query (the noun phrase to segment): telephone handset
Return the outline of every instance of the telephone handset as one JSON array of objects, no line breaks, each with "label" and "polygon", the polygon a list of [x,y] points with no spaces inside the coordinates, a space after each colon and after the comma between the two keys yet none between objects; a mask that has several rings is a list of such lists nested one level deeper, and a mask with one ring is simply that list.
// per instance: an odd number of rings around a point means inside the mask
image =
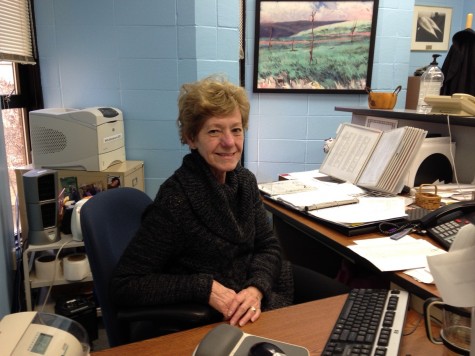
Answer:
[{"label": "telephone handset", "polygon": [[428,95],[424,99],[431,107],[431,114],[444,114],[466,116],[475,116],[475,97],[471,95],[463,93],[455,93],[451,96]]},{"label": "telephone handset", "polygon": [[465,225],[470,223],[465,216],[471,213],[475,214],[475,200],[470,201],[459,202],[446,205],[429,213],[418,220],[412,221],[415,225],[415,230],[419,233],[426,233],[433,239],[443,246],[447,250],[449,249],[458,231]]}]

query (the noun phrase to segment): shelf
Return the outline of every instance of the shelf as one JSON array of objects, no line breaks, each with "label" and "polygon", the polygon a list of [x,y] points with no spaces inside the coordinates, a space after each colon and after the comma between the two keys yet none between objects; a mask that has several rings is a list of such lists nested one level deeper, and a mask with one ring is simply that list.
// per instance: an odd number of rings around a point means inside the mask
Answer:
[{"label": "shelf", "polygon": [[25,251],[26,253],[33,252],[60,249],[63,245],[63,248],[69,248],[80,247],[84,246],[84,242],[82,241],[76,241],[72,239],[72,235],[70,234],[61,234],[61,238],[59,241],[49,244],[37,245],[29,244]]},{"label": "shelf", "polygon": [[[23,252],[25,254],[44,251],[49,250],[58,250],[62,248],[75,248],[84,246],[84,241],[79,241],[73,240],[71,234],[61,234],[61,239],[58,241],[50,244],[38,245],[29,245],[27,249]],[[31,288],[36,288],[47,287],[51,285],[51,280],[43,280],[37,278],[35,270],[31,270],[29,273],[29,280]],[[69,281],[65,279],[61,268],[58,276],[56,276],[53,285],[59,285],[92,281],[92,276],[90,273],[85,279],[78,281]],[[57,263],[61,263],[60,261]]]},{"label": "shelf", "polygon": [[[29,275],[31,288],[35,288],[48,287],[51,285],[51,280],[46,280],[38,279],[34,270],[32,271],[31,271]],[[61,270],[60,276],[56,276],[56,277],[53,284],[54,286],[59,285],[71,284],[92,281],[92,274],[90,274],[83,279],[79,281],[69,281],[65,279],[63,274]]]},{"label": "shelf", "polygon": [[90,274],[80,281],[69,281],[64,278],[62,269],[61,268],[53,283],[51,279],[48,280],[40,279],[36,276],[36,271],[33,269],[30,270],[30,265],[34,259],[37,252],[56,250],[56,254],[61,249],[67,249],[83,247],[85,242],[73,240],[73,236],[70,234],[61,234],[61,239],[58,241],[50,244],[36,245],[29,245],[23,252],[24,283],[25,289],[27,310],[31,310],[36,306],[32,305],[31,290],[33,289],[53,286],[70,285],[80,283],[93,282],[92,274]]},{"label": "shelf", "polygon": [[[335,111],[350,112],[357,115],[387,118],[408,120],[443,124],[447,124],[447,115],[443,114],[423,114],[419,113],[415,110],[404,110],[396,109],[392,110],[372,109],[361,107],[340,107],[336,106]],[[452,125],[475,127],[475,117],[461,116],[450,115],[449,118]]]}]

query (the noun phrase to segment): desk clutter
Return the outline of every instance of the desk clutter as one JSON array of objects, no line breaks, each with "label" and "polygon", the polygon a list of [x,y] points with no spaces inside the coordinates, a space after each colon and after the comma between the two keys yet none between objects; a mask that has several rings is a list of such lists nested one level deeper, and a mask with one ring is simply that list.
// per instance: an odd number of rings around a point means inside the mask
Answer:
[{"label": "desk clutter", "polygon": [[334,180],[318,171],[310,171],[295,176],[288,175],[285,180],[274,182],[257,184],[263,195],[270,199],[306,214],[322,223],[326,224],[348,236],[353,236],[359,234],[376,231],[380,221],[389,221],[401,219],[406,216],[405,209],[406,201],[404,197],[390,196],[382,193],[365,190],[353,184]]},{"label": "desk clutter", "polygon": [[[393,289],[352,289],[347,297],[322,353],[323,356],[342,355],[397,355],[400,347],[405,319],[409,304],[409,292]],[[241,329],[227,324],[220,324],[207,333],[196,347],[192,356],[223,355],[247,356],[276,355],[309,356],[309,350],[304,347],[243,332]]]},{"label": "desk clutter", "polygon": [[[382,272],[401,271],[422,283],[433,284],[434,280],[427,265],[427,257],[443,255],[449,251],[464,227],[475,224],[475,200],[473,196],[475,189],[474,184],[449,184],[423,185],[411,190],[411,195],[391,195],[367,190],[350,183],[339,181],[314,169],[314,171],[298,172],[283,174],[280,181],[258,184],[264,199],[277,203],[327,226],[336,231],[350,237],[372,232],[382,233],[381,237],[375,237],[364,239],[355,239],[347,248],[366,260]],[[326,198],[333,196],[340,197],[344,195],[355,198],[358,202],[342,204],[333,203],[314,209],[307,209],[296,206],[295,199],[303,201],[319,194]],[[410,233],[427,236],[434,241],[410,236]],[[311,206],[311,202],[307,200],[303,206]],[[418,192],[420,199],[415,199]],[[437,199],[437,205],[432,201]]]}]

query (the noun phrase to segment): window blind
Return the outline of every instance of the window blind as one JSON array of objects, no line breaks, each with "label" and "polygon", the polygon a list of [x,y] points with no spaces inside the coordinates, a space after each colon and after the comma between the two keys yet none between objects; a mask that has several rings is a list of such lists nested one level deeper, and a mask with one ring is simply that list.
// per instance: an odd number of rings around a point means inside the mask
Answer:
[{"label": "window blind", "polygon": [[30,11],[30,4],[29,0],[0,0],[0,61],[7,61],[30,64],[35,64],[33,52],[33,48]]}]

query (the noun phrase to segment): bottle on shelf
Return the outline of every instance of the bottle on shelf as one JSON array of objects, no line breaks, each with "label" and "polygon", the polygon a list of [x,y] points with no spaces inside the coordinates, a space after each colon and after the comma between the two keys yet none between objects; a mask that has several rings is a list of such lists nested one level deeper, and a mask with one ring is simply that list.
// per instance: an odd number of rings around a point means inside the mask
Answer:
[{"label": "bottle on shelf", "polygon": [[428,95],[440,95],[440,91],[444,81],[444,75],[442,71],[438,66],[437,59],[440,55],[436,54],[432,54],[433,60],[421,76],[419,94],[417,108],[417,112],[426,114],[431,111],[431,106],[423,100]]}]

